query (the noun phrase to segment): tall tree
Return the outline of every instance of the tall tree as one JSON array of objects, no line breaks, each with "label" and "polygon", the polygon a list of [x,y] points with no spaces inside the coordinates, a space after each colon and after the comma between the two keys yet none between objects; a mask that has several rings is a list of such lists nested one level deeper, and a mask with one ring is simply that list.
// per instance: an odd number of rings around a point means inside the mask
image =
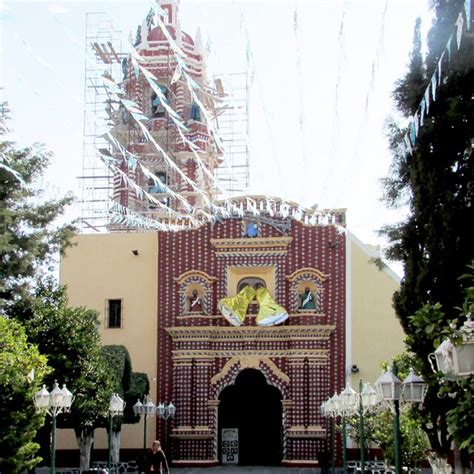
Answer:
[{"label": "tall tree", "polygon": [[50,387],[55,379],[66,384],[75,397],[70,413],[58,417],[58,427],[74,428],[80,451],[80,464],[81,470],[89,469],[91,448],[94,440],[94,429],[104,424],[108,411],[109,401],[114,389],[114,378],[110,373],[110,368],[102,353],[102,346],[100,340],[98,315],[96,311],[83,308],[69,307],[65,287],[59,287],[52,280],[47,280],[38,286],[31,306],[29,300],[22,311],[17,304],[17,319],[21,320],[26,330],[29,340],[37,345],[40,351],[48,357],[48,363],[53,373],[46,379]]},{"label": "tall tree", "polygon": [[38,384],[49,370],[46,364],[46,358],[40,354],[36,346],[28,342],[25,332],[21,325],[0,315],[0,382],[1,390],[0,413],[0,472],[18,473],[31,468],[42,459],[36,456],[39,446],[34,440],[36,432],[44,421],[44,415],[36,412],[33,400],[34,395],[39,388]]},{"label": "tall tree", "polygon": [[[460,400],[448,397],[440,400],[437,395],[440,388],[428,362],[428,355],[434,350],[432,337],[426,337],[433,327],[427,324],[421,332],[412,316],[426,304],[440,304],[443,310],[439,315],[437,328],[449,328],[449,322],[459,314],[456,308],[463,304],[465,285],[459,278],[466,270],[474,255],[473,241],[469,223],[473,222],[473,183],[474,173],[472,140],[474,136],[474,106],[472,98],[474,80],[473,27],[468,22],[472,12],[467,12],[465,6],[470,8],[470,3],[459,0],[432,0],[431,5],[435,18],[429,34],[428,53],[425,63],[421,62],[421,50],[419,38],[419,22],[415,30],[415,40],[408,73],[397,84],[394,97],[399,113],[406,118],[414,115],[423,98],[426,89],[431,83],[429,113],[420,127],[413,153],[407,153],[402,144],[405,131],[392,125],[388,133],[393,155],[392,173],[385,181],[385,198],[389,206],[408,204],[409,212],[406,220],[383,230],[392,243],[387,256],[403,261],[404,273],[400,289],[394,296],[394,306],[407,336],[408,348],[419,356],[423,374],[431,383],[422,413],[432,448],[442,456],[447,456],[451,445],[448,431],[446,414]],[[463,20],[462,41],[458,50],[455,25],[460,12]],[[434,74],[436,84],[430,82]]]},{"label": "tall tree", "polygon": [[0,119],[0,310],[8,311],[15,302],[27,298],[30,293],[34,278],[45,272],[49,271],[54,263],[55,254],[67,246],[73,234],[74,226],[70,224],[57,225],[57,221],[73,198],[69,196],[60,199],[45,199],[42,191],[37,185],[37,181],[45,172],[51,156],[43,147],[37,144],[30,147],[18,148],[16,144],[6,139],[8,115],[7,105],[2,103]]}]

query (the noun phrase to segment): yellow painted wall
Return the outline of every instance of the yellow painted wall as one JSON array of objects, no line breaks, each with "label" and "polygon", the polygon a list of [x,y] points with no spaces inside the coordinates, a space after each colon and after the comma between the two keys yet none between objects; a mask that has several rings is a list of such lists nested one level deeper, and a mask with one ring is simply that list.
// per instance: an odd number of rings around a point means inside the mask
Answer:
[{"label": "yellow painted wall", "polygon": [[[67,250],[66,256],[61,259],[60,274],[61,283],[68,285],[68,293],[70,306],[82,306],[99,311],[101,339],[104,345],[118,344],[125,345],[130,353],[133,371],[146,373],[150,381],[150,397],[156,402],[157,346],[157,329],[158,245],[158,237],[156,233],[125,233],[121,234],[79,235],[75,239],[77,245]],[[128,448],[143,448],[143,419],[139,424],[123,426],[120,443]],[[110,329],[106,327],[106,299],[122,299],[122,328]],[[73,434],[68,430],[61,430],[58,440],[58,448],[76,448]],[[104,428],[95,432],[95,448],[101,449],[107,447],[107,440]],[[149,418],[147,425],[147,440],[152,440],[155,432],[155,418]],[[138,255],[133,255],[132,250],[138,250]]]},{"label": "yellow painted wall", "polygon": [[381,373],[380,364],[385,360],[390,361],[392,357],[404,351],[404,334],[391,303],[393,293],[399,288],[399,278],[392,270],[388,269],[379,270],[375,264],[370,262],[371,258],[377,255],[377,248],[365,245],[352,234],[348,233],[348,261],[349,279],[348,294],[350,298],[351,326],[348,335],[348,351],[346,355],[349,369],[352,364],[356,364],[360,370],[357,374],[352,375],[351,380],[352,387],[357,390],[360,377],[365,382],[374,383]]}]

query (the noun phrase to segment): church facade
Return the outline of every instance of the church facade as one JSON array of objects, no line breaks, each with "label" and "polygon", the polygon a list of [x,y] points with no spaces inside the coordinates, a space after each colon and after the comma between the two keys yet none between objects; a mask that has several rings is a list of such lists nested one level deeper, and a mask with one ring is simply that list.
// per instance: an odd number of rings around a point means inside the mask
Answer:
[{"label": "church facade", "polygon": [[[370,260],[372,252],[344,228],[345,214],[343,210],[332,211],[330,223],[310,225],[290,217],[276,218],[261,212],[259,218],[247,212],[242,198],[243,217],[229,218],[188,231],[77,236],[78,245],[70,249],[61,262],[61,281],[68,285],[70,303],[97,309],[101,315],[101,333],[104,344],[124,344],[130,353],[134,370],[146,372],[152,384],[150,397],[155,403],[172,401],[176,408],[176,415],[170,420],[149,420],[148,440],[158,437],[168,449],[175,465],[214,465],[226,462],[250,465],[315,465],[329,443],[330,435],[319,408],[322,402],[341,390],[354,376],[353,387],[360,377],[373,382],[378,375],[380,363],[402,351],[402,333],[391,308],[391,295],[399,282],[389,269],[379,270]],[[225,297],[234,297],[244,284],[265,286],[276,303],[284,307],[290,316],[283,323],[272,326],[257,325],[258,301],[251,301],[242,325],[233,327],[218,311],[218,301]],[[122,449],[140,449],[143,442],[142,425],[124,425],[122,432]],[[103,430],[98,430],[96,446],[107,446]],[[234,455],[229,455],[228,432],[233,436]],[[120,301],[120,313],[111,309],[111,302]],[[63,436],[64,447],[69,444]]]}]

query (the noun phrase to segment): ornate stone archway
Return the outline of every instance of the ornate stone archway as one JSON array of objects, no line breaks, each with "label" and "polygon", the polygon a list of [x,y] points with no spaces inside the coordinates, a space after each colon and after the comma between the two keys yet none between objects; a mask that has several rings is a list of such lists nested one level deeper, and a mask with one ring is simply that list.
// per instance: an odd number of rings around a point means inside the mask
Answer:
[{"label": "ornate stone archway", "polygon": [[234,385],[238,376],[246,369],[255,369],[262,373],[268,385],[277,388],[281,394],[282,434],[282,443],[283,459],[285,458],[286,452],[286,436],[287,430],[286,421],[287,419],[286,412],[291,403],[288,398],[289,394],[290,378],[268,357],[253,355],[244,355],[230,358],[224,365],[221,370],[211,378],[211,383],[210,392],[212,397],[209,404],[214,410],[214,425],[215,439],[214,446],[215,452],[214,454],[217,459],[218,453],[218,424],[219,398],[223,390]]}]

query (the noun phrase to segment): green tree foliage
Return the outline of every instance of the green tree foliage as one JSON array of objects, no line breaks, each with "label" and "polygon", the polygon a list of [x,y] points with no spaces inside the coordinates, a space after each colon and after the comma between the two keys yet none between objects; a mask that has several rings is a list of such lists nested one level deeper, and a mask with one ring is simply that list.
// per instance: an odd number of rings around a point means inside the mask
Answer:
[{"label": "green tree foliage", "polygon": [[0,316],[0,385],[1,389],[0,412],[0,472],[16,473],[31,468],[41,460],[35,454],[40,446],[34,442],[36,431],[44,423],[44,414],[40,414],[35,411],[33,400],[34,395],[39,388],[39,383],[48,372],[45,357],[40,354],[36,346],[28,342],[23,327],[16,322]]},{"label": "green tree foliage", "polygon": [[[431,4],[435,17],[429,36],[427,58],[422,62],[418,22],[415,31],[414,49],[411,56],[408,73],[396,86],[394,97],[400,115],[407,118],[415,113],[433,74],[441,68],[443,80],[436,90],[436,100],[430,104],[430,110],[419,132],[413,154],[406,154],[401,145],[405,131],[392,123],[389,129],[389,139],[393,154],[392,173],[385,181],[385,197],[388,204],[394,206],[406,204],[409,211],[406,220],[383,230],[392,244],[387,256],[403,261],[404,275],[400,289],[394,296],[395,310],[408,337],[407,342],[409,350],[418,355],[421,373],[431,384],[422,412],[432,448],[441,455],[446,455],[451,448],[446,415],[461,399],[438,398],[439,386],[431,371],[427,356],[434,350],[433,343],[457,315],[456,307],[462,304],[465,284],[458,279],[474,256],[470,224],[474,219],[473,192],[474,175],[472,139],[474,135],[474,104],[472,100],[472,87],[474,83],[473,34],[467,35],[465,26],[461,46],[457,51],[455,34],[451,42],[450,55],[445,49],[459,13],[463,12],[465,23],[464,0],[433,0]],[[436,305],[440,307],[427,307],[413,320],[413,315],[425,305]]]},{"label": "green tree foliage", "polygon": [[148,377],[146,373],[136,372],[132,372],[131,377],[130,386],[128,391],[126,395],[126,399],[127,404],[125,408],[125,416],[127,420],[134,423],[140,421],[140,416],[134,414],[133,409],[133,405],[139,400],[144,400],[145,395],[149,394],[149,389],[150,389]]},{"label": "green tree foliage", "polygon": [[[402,465],[410,468],[414,468],[420,465],[420,463],[426,459],[426,452],[429,446],[426,435],[420,426],[418,421],[409,410],[402,410],[400,414],[400,438],[402,458]],[[388,464],[393,466],[395,462],[394,448],[393,415],[390,410],[387,408],[382,410],[378,409],[365,415],[364,419],[366,438],[366,442],[375,443],[382,451],[384,459]],[[358,429],[359,425],[359,420],[357,416],[353,416],[348,419],[349,423],[349,433],[351,437],[357,440],[359,435]]]},{"label": "green tree foliage", "polygon": [[[450,439],[454,440],[460,448],[466,451],[470,454],[474,454],[474,433],[472,429],[474,422],[474,377],[470,377],[456,382],[444,381],[436,398],[439,404],[441,399],[447,411],[446,423],[446,429]],[[407,337],[408,341],[414,337],[424,337],[431,343],[433,351],[446,338],[461,342],[462,333],[452,327],[459,327],[467,314],[474,314],[474,262],[469,267],[470,273],[464,274],[461,278],[467,286],[465,290],[466,297],[459,311],[459,317],[450,319],[445,314],[440,304],[426,304],[410,318],[415,329],[414,334]],[[439,380],[440,374],[430,374],[430,381],[433,385]],[[431,412],[420,411],[422,415],[429,416]],[[446,320],[451,324],[446,326]]]},{"label": "green tree foliage", "polygon": [[[400,438],[402,458],[402,465],[411,468],[419,466],[426,458],[426,453],[429,446],[427,437],[419,423],[418,407],[414,406],[410,407],[402,406],[400,414]],[[364,417],[366,441],[374,443],[379,446],[387,463],[391,465],[395,464],[393,421],[393,414],[387,406],[379,406]],[[411,368],[418,370],[418,359],[415,355],[404,352],[393,359],[391,364],[397,367],[398,377],[402,380],[407,377]],[[359,416],[350,416],[349,421],[350,436],[358,441],[359,433]],[[389,370],[389,363],[385,361],[382,365],[383,370]]]},{"label": "green tree foliage", "polygon": [[122,422],[131,424],[136,423],[140,420],[139,416],[135,415],[133,411],[133,406],[137,400],[143,400],[145,396],[149,393],[149,383],[148,376],[144,373],[140,373],[132,372],[132,367],[130,355],[126,347],[122,345],[108,345],[103,347],[103,353],[109,367],[109,371],[114,380],[115,385],[114,392],[118,393],[124,400],[126,404],[123,418],[119,418],[113,423],[114,430],[119,430]]},{"label": "green tree foliage", "polygon": [[110,369],[103,355],[98,328],[99,324],[97,312],[80,307],[76,308],[68,306],[68,301],[64,287],[57,287],[53,281],[48,281],[37,288],[32,307],[28,304],[25,309],[19,316],[26,329],[30,341],[34,342],[43,354],[47,355],[49,366],[54,370],[47,380],[50,387],[55,379],[66,384],[75,397],[70,414],[58,416],[58,426],[74,428],[81,452],[81,467],[85,469],[88,465],[94,429],[103,423],[107,416],[110,397],[114,388],[114,379],[110,373]]},{"label": "green tree foliage", "polygon": [[[0,117],[0,263],[0,308],[7,310],[11,304],[28,296],[33,279],[43,271],[48,271],[53,263],[55,253],[67,246],[75,228],[71,224],[57,225],[57,220],[63,213],[67,205],[71,203],[71,196],[60,199],[45,199],[41,190],[37,185],[37,181],[44,173],[49,163],[51,155],[38,144],[24,148],[19,148],[12,142],[5,140],[7,112]],[[2,111],[6,108],[6,104],[2,104]]]}]

